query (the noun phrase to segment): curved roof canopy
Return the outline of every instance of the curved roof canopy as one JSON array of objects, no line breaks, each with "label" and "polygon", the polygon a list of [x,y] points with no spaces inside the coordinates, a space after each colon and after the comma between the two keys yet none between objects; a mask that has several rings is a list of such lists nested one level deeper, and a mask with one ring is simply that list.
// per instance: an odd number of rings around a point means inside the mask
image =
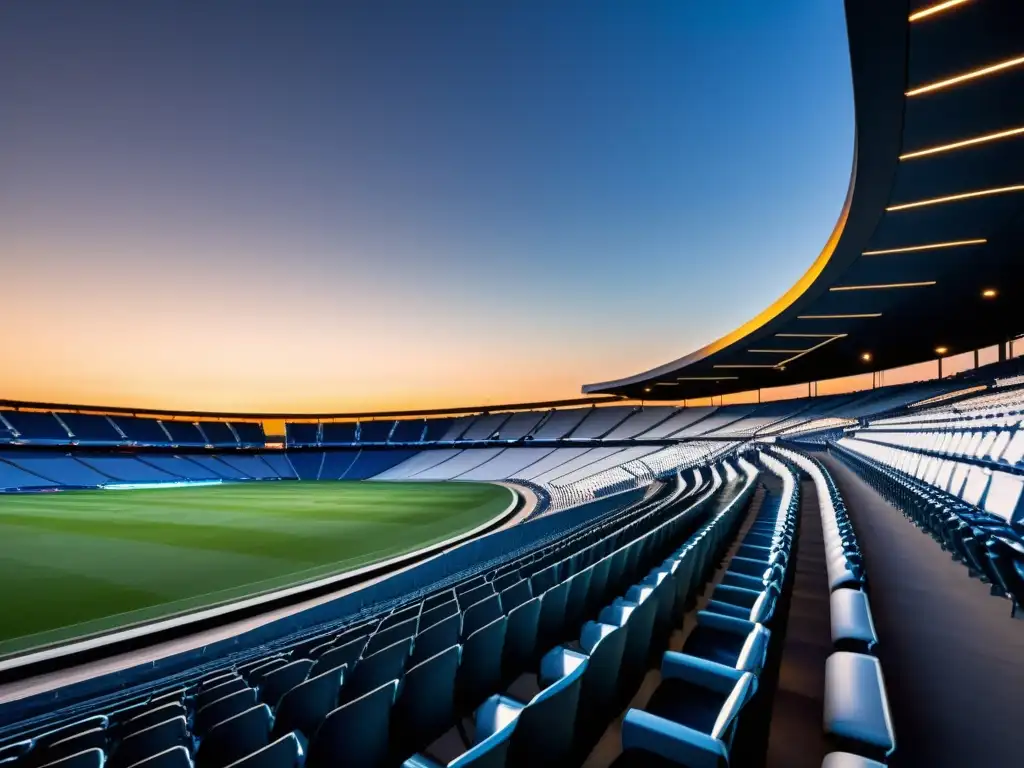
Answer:
[{"label": "curved roof canopy", "polygon": [[789,292],[748,323],[690,355],[628,378],[583,386],[583,392],[615,394],[637,398],[678,400],[798,383],[905,365],[1001,342],[1020,332],[1024,315],[1024,97],[1024,18],[1016,0],[845,0],[856,116],[854,165],[844,209],[827,244],[811,268]]}]

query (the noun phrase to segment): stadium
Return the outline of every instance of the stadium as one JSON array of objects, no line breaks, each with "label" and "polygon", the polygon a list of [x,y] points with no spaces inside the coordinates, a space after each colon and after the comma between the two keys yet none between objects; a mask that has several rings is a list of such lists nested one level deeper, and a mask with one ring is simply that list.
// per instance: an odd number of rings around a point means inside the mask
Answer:
[{"label": "stadium", "polygon": [[809,270],[768,308],[742,307],[754,319],[684,357],[619,379],[580,383],[579,397],[450,407],[340,412],[234,412],[0,399],[0,768],[222,768],[646,766],[1009,766],[1021,763],[1024,737],[1016,721],[1024,687],[1024,297],[1020,253],[1024,238],[1024,30],[1011,0],[845,0],[855,116],[854,165],[841,215]]}]

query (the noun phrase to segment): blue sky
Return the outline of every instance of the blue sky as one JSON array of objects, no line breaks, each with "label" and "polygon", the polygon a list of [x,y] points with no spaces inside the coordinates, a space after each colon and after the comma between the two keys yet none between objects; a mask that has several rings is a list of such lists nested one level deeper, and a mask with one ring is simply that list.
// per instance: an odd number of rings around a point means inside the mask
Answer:
[{"label": "blue sky", "polygon": [[209,4],[148,3],[4,4],[0,13],[0,248],[9,312],[27,319],[6,350],[0,388],[3,397],[192,408],[307,409],[385,408],[574,396],[583,382],[626,375],[687,353],[753,316],[787,288],[816,257],[840,213],[853,154],[853,109],[842,2],[835,0],[696,2],[387,1],[290,3],[236,0]]}]

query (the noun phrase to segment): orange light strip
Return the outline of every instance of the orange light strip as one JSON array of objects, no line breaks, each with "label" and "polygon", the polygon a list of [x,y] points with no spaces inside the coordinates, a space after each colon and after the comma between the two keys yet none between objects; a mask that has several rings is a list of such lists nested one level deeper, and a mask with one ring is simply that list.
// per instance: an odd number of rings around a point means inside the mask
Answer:
[{"label": "orange light strip", "polygon": [[890,206],[886,208],[886,212],[891,212],[932,205],[1001,194],[1024,191],[1024,185],[1013,185],[1005,187],[987,189],[912,202]]},{"label": "orange light strip", "polygon": [[909,21],[914,22],[918,21],[969,2],[971,0],[947,0],[922,9],[909,15]]},{"label": "orange light strip", "polygon": [[901,161],[955,150],[966,147],[974,146],[1017,136],[1024,135],[1024,127],[1019,127],[980,136],[951,143],[932,147],[903,154],[898,157]]},{"label": "orange light strip", "polygon": [[853,285],[835,286],[829,288],[829,292],[872,290],[879,290],[933,286],[937,282],[933,280],[931,281],[925,281],[898,283]]},{"label": "orange light strip", "polygon": [[710,381],[733,380],[738,380],[739,376],[730,376],[726,375],[724,376],[699,376],[677,377],[677,381]]},{"label": "orange light strip", "polygon": [[881,317],[883,313],[859,313],[857,314],[836,314],[814,315],[800,315],[797,319],[807,320],[830,319],[851,319],[874,318]]},{"label": "orange light strip", "polygon": [[981,238],[966,240],[942,242],[922,245],[878,250],[864,251],[861,255],[866,256],[909,253],[932,250],[983,244],[987,243],[987,239]]},{"label": "orange light strip", "polygon": [[961,83],[994,74],[1024,64],[1024,55],[1016,58],[1001,62],[946,79],[914,88],[904,93],[908,98],[948,88]]},{"label": "orange light strip", "polygon": [[715,369],[729,369],[752,368],[762,368],[773,369],[777,367],[776,365],[772,364],[718,364],[713,366]]}]

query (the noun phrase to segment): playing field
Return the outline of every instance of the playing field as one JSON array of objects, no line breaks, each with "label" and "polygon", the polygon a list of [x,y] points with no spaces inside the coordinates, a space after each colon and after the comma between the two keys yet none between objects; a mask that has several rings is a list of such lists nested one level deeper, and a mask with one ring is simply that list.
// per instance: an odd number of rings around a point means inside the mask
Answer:
[{"label": "playing field", "polygon": [[413,550],[472,529],[501,513],[512,501],[511,491],[501,486],[472,483],[278,482],[127,491],[106,490],[0,496],[0,655],[232,599],[320,577]]}]

